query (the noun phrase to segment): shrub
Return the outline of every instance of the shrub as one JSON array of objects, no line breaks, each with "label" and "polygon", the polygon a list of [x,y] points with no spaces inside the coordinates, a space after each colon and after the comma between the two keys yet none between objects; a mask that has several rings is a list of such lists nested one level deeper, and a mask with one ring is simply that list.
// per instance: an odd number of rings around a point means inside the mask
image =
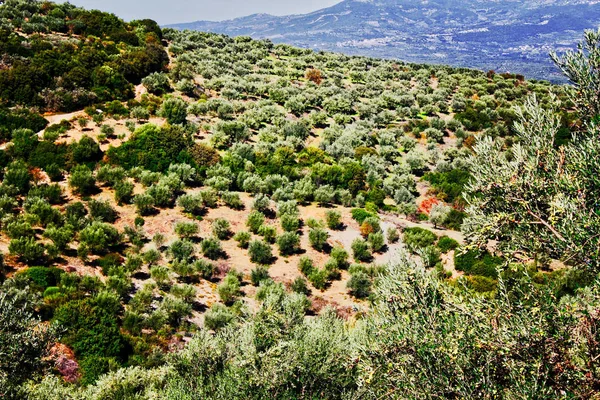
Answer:
[{"label": "shrub", "polygon": [[50,287],[55,286],[60,282],[60,277],[64,272],[58,268],[36,267],[30,267],[22,272],[38,286],[43,289]]},{"label": "shrub", "polygon": [[300,222],[299,218],[295,215],[289,214],[285,214],[280,217],[281,223],[281,225],[284,231],[289,232],[297,232],[300,226]]},{"label": "shrub", "polygon": [[347,251],[341,246],[335,246],[331,251],[330,255],[332,260],[336,260],[335,261],[337,268],[343,269],[346,269],[348,266],[348,260],[349,256]]},{"label": "shrub", "polygon": [[337,230],[338,228],[339,230],[342,225],[341,220],[341,213],[337,211],[330,210],[326,212],[326,220],[327,226],[331,229]]},{"label": "shrub", "polygon": [[360,208],[355,209],[351,210],[352,218],[362,225],[362,224],[365,220],[366,219],[370,217],[375,217],[377,216],[373,214],[364,209]]},{"label": "shrub", "polygon": [[97,220],[110,223],[114,223],[118,217],[117,211],[112,207],[108,201],[100,201],[93,199],[88,202],[88,206],[91,217]]},{"label": "shrub", "polygon": [[312,260],[308,257],[306,256],[302,256],[299,261],[298,266],[299,271],[303,274],[303,275],[308,276],[311,274],[314,269],[314,264]]},{"label": "shrub", "polygon": [[181,125],[186,123],[187,113],[187,104],[182,99],[170,97],[164,100],[158,113],[162,117],[166,118],[168,123],[173,125],[177,124]]},{"label": "shrub", "polygon": [[243,248],[248,248],[252,235],[248,232],[243,231],[236,233],[233,237],[233,238],[237,243],[238,241],[238,247]]},{"label": "shrub", "polygon": [[189,238],[193,237],[197,235],[199,231],[199,226],[194,222],[177,222],[175,225],[175,232],[179,237],[184,238]]},{"label": "shrub", "polygon": [[274,226],[264,225],[260,227],[258,234],[263,237],[266,242],[270,243],[274,243],[276,239],[277,235],[277,231]]},{"label": "shrub", "polygon": [[221,240],[225,240],[229,238],[231,233],[230,227],[230,223],[226,220],[222,218],[218,218],[213,221],[212,226],[212,231],[214,236]]},{"label": "shrub", "polygon": [[360,238],[356,238],[352,243],[351,247],[353,252],[354,259],[357,261],[367,261],[371,260],[372,256],[369,250],[369,246],[365,240]]},{"label": "shrub", "polygon": [[106,250],[119,245],[121,241],[121,236],[115,227],[106,223],[95,221],[86,227],[80,232],[79,237],[80,243],[85,245],[87,248],[93,252],[105,252]]},{"label": "shrub", "polygon": [[216,270],[216,266],[211,262],[207,260],[203,259],[199,259],[193,263],[193,267],[196,272],[199,273],[202,278],[208,280],[212,278]]},{"label": "shrub", "polygon": [[269,264],[273,256],[271,246],[264,241],[260,240],[256,240],[249,243],[248,251],[250,256],[251,262],[261,264]]},{"label": "shrub", "polygon": [[199,194],[185,194],[180,196],[177,201],[177,205],[183,208],[184,212],[190,214],[194,215],[198,215],[202,213],[204,209],[204,202],[202,196]]},{"label": "shrub", "polygon": [[252,204],[252,209],[255,210],[265,213],[269,211],[270,207],[270,199],[265,195],[261,193],[260,193],[255,196],[255,197]]},{"label": "shrub", "polygon": [[292,283],[290,287],[293,292],[306,295],[308,296],[310,293],[310,289],[308,288],[306,279],[302,277],[297,277]]},{"label": "shrub", "polygon": [[300,243],[300,237],[298,234],[291,232],[285,232],[277,238],[277,243],[281,255],[285,256],[293,254],[298,251]]},{"label": "shrub", "polygon": [[429,246],[420,250],[419,253],[423,261],[424,266],[427,268],[434,268],[437,264],[441,262],[440,253],[438,249],[433,246]]},{"label": "shrub", "polygon": [[261,226],[264,224],[265,218],[264,214],[258,211],[253,211],[248,216],[246,224],[250,231],[254,233],[258,233]]},{"label": "shrub", "polygon": [[487,252],[480,252],[476,250],[471,250],[463,253],[458,250],[454,256],[455,267],[458,271],[462,271],[469,275],[477,275],[484,276],[495,279],[498,277],[498,267],[503,264],[502,258],[493,256]]},{"label": "shrub", "polygon": [[368,239],[368,241],[372,251],[376,253],[380,252],[384,249],[385,245],[385,241],[383,233],[379,232],[375,233],[373,233],[369,234],[367,241]]},{"label": "shrub", "polygon": [[218,330],[230,324],[235,318],[235,316],[231,310],[224,305],[219,303],[214,303],[211,307],[205,314],[204,319],[204,325],[207,329],[212,330]]},{"label": "shrub", "polygon": [[319,269],[314,269],[311,273],[308,278],[312,285],[317,289],[321,290],[325,290],[328,286],[329,283],[327,277],[328,274],[327,271]]},{"label": "shrub", "polygon": [[147,215],[151,213],[154,209],[155,200],[151,195],[144,193],[136,195],[133,199],[133,203],[135,204],[137,213],[141,215]]},{"label": "shrub", "polygon": [[220,240],[217,238],[213,237],[209,238],[203,240],[201,244],[202,251],[205,256],[210,259],[215,260],[223,256],[223,252]]},{"label": "shrub", "polygon": [[236,300],[240,293],[240,281],[236,273],[229,272],[222,283],[217,287],[217,291],[222,302],[226,304],[231,304]]},{"label": "shrub", "polygon": [[437,243],[437,246],[442,253],[447,253],[452,250],[454,250],[459,247],[459,243],[455,240],[445,235],[441,237],[440,237]]},{"label": "shrub", "polygon": [[159,72],[155,72],[150,74],[142,79],[142,83],[151,94],[161,95],[167,92],[171,89],[168,77],[165,73]]},{"label": "shrub", "polygon": [[176,261],[188,261],[192,259],[195,253],[195,249],[193,243],[188,240],[184,239],[182,240],[177,240],[173,242],[169,248],[169,253],[172,259]]},{"label": "shrub", "polygon": [[262,266],[259,266],[251,271],[251,281],[254,286],[259,286],[260,282],[270,279],[269,272],[268,274],[268,269]]},{"label": "shrub", "polygon": [[349,289],[351,295],[357,298],[365,298],[369,296],[371,292],[371,282],[367,274],[363,272],[357,272],[353,274],[347,284],[347,288]]},{"label": "shrub", "polygon": [[86,165],[78,165],[71,171],[71,175],[69,179],[69,184],[72,189],[77,193],[84,195],[90,194],[95,188],[95,180],[91,171]]},{"label": "shrub", "polygon": [[389,243],[397,243],[400,238],[400,236],[398,230],[395,228],[390,227],[387,231],[387,239]]},{"label": "shrub", "polygon": [[362,223],[360,229],[361,233],[363,237],[367,237],[371,234],[380,232],[381,230],[378,218],[374,217],[367,217]]},{"label": "shrub", "polygon": [[240,197],[239,193],[231,192],[222,192],[221,194],[221,198],[226,206],[227,206],[235,210],[240,210],[244,208],[244,204]]},{"label": "shrub", "polygon": [[437,236],[432,232],[426,229],[418,227],[414,227],[412,228],[406,228],[403,232],[403,240],[406,245],[413,251],[427,247],[432,245],[437,241]]},{"label": "shrub", "polygon": [[114,187],[115,191],[115,201],[119,204],[126,204],[130,202],[133,196],[134,188],[134,184],[127,181],[117,183]]},{"label": "shrub", "polygon": [[309,242],[313,248],[319,251],[323,251],[327,245],[327,241],[329,237],[328,232],[324,230],[319,228],[309,230]]}]

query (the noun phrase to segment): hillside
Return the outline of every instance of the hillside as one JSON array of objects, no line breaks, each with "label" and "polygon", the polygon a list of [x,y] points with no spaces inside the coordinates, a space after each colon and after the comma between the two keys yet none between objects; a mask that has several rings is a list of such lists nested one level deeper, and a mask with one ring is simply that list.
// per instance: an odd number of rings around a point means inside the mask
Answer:
[{"label": "hillside", "polygon": [[334,6],[308,14],[280,17],[262,14],[221,22],[200,21],[170,25],[175,28],[221,33],[233,36],[246,35],[318,50],[340,51],[344,53],[398,59],[409,62],[440,64],[522,74],[540,79],[561,81],[563,77],[548,57],[549,52],[573,49],[583,30],[600,27],[600,2],[587,0],[518,1],[468,0],[460,1],[433,0],[429,1],[345,0]]},{"label": "hillside", "polygon": [[598,78],[581,81],[599,57],[600,32],[587,34],[585,51],[555,59],[578,87],[556,85],[515,75],[314,51],[252,38],[160,28],[151,20],[123,21],[111,14],[46,2],[11,0],[0,5],[0,35],[3,54],[0,77],[0,397],[11,399],[218,399],[491,398],[502,392],[508,397],[591,397],[598,385],[600,285],[600,213],[598,209]]}]

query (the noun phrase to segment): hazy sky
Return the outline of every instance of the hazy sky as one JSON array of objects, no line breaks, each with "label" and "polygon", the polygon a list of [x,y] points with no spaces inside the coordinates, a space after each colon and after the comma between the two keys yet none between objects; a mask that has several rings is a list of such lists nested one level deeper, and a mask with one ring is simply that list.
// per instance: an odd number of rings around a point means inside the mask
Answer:
[{"label": "hazy sky", "polygon": [[142,1],[120,0],[70,0],[70,3],[90,9],[98,9],[115,13],[126,20],[146,18],[151,18],[162,24],[182,22],[190,22],[198,20],[225,20],[257,13],[267,13],[277,15],[304,13],[313,11],[336,4],[342,0],[211,0],[148,0]]}]

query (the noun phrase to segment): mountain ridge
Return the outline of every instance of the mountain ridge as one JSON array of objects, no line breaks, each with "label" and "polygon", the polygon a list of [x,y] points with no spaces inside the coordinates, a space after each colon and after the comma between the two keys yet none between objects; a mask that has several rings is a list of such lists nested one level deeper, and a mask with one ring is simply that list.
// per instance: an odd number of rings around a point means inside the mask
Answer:
[{"label": "mountain ridge", "polygon": [[581,31],[600,26],[600,1],[570,0],[541,0],[524,3],[519,1],[468,0],[458,3],[446,0],[425,0],[417,2],[380,0],[345,0],[330,7],[305,14],[278,16],[262,13],[221,22],[199,21],[166,26],[174,28],[198,30],[237,36],[247,36],[319,50],[340,51],[348,54],[400,59],[409,62],[450,65],[503,72],[515,72],[553,81],[560,81],[562,77],[547,55],[551,50],[560,52],[574,48]]}]

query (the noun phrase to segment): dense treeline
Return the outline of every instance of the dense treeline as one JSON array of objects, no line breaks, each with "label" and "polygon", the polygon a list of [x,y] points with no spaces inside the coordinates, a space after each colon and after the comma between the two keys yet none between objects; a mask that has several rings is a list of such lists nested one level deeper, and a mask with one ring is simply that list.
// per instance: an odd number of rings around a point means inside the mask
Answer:
[{"label": "dense treeline", "polygon": [[3,55],[0,73],[0,101],[8,105],[26,105],[52,111],[73,111],[92,104],[115,99],[124,100],[133,96],[133,84],[137,84],[149,73],[162,70],[169,61],[161,43],[162,33],[155,21],[144,20],[125,23],[114,15],[97,11],[87,11],[67,3],[63,4],[15,1],[5,1],[0,9],[0,51]]}]

